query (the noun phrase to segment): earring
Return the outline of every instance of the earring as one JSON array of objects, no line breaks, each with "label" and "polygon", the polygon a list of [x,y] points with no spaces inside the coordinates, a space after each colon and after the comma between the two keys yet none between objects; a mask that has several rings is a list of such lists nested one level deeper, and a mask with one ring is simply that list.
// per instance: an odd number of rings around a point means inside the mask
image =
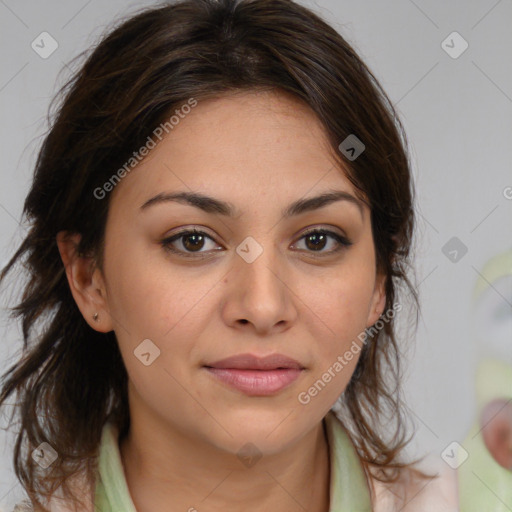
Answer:
[{"label": "earring", "polygon": [[97,312],[95,312],[93,316],[93,320],[95,321],[98,321],[99,316]]}]

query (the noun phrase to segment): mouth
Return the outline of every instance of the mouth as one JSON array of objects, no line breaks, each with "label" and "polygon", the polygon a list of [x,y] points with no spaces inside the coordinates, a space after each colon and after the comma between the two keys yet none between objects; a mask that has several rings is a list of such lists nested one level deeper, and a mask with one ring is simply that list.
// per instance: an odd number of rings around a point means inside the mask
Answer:
[{"label": "mouth", "polygon": [[299,362],[281,354],[274,354],[262,358],[251,354],[240,354],[203,366],[217,380],[250,396],[267,396],[275,394],[287,387],[297,379],[305,369]]}]

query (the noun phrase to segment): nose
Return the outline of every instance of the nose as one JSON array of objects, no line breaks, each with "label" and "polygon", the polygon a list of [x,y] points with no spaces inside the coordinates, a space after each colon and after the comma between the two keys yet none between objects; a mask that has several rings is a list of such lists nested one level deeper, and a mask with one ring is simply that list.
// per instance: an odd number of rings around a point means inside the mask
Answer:
[{"label": "nose", "polygon": [[294,292],[291,271],[282,257],[278,254],[277,247],[268,238],[264,244],[249,237],[237,247],[237,253],[234,257],[232,271],[225,277],[225,295],[222,314],[227,325],[240,329],[251,330],[258,335],[268,335],[274,332],[280,332],[290,328],[297,316],[297,309],[296,305],[297,297]]}]

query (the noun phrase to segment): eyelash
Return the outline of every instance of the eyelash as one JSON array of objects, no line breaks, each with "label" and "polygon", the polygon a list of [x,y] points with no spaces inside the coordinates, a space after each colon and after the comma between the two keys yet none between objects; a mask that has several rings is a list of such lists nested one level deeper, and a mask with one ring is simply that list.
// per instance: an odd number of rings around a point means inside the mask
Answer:
[{"label": "eyelash", "polygon": [[[175,249],[171,244],[175,241],[190,235],[202,235],[214,241],[212,237],[203,231],[192,229],[190,230],[184,230],[170,237],[163,239],[160,243],[166,251],[186,257],[195,258],[204,258],[208,256],[198,256],[206,253],[198,252],[189,252]],[[315,228],[303,234],[299,239],[299,241],[308,236],[315,234],[324,234],[333,238],[338,242],[339,246],[335,249],[323,252],[309,251],[305,251],[320,257],[329,256],[351,246],[353,242],[347,238],[337,233],[327,229]]]}]

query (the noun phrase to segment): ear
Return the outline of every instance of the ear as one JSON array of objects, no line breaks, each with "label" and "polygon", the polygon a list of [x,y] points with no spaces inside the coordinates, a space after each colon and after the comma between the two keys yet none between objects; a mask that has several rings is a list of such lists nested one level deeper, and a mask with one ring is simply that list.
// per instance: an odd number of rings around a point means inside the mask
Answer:
[{"label": "ear", "polygon": [[[106,287],[101,270],[95,267],[95,262],[93,257],[78,254],[78,246],[81,234],[62,231],[57,234],[56,239],[57,244],[65,270],[72,295],[86,322],[95,330],[101,332],[108,332],[113,330],[112,323],[107,301]],[[97,320],[93,319],[97,312]]]},{"label": "ear", "polygon": [[378,273],[375,280],[375,285],[371,301],[368,314],[367,327],[371,327],[377,321],[384,311],[385,306],[386,302],[386,293],[385,289],[386,279],[386,275]]},{"label": "ear", "polygon": [[489,452],[499,465],[507,469],[512,470],[512,401],[503,399],[498,399],[487,404],[483,410],[480,419],[482,427],[482,436],[485,444]]}]

